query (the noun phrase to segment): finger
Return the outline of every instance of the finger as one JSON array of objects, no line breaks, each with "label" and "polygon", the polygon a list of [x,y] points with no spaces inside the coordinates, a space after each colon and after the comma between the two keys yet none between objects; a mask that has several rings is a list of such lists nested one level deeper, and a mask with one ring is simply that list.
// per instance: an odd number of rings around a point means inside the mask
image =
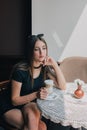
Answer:
[{"label": "finger", "polygon": [[43,89],[42,91],[41,89],[40,96],[42,98],[46,98],[48,96],[48,92],[47,89]]},{"label": "finger", "polygon": [[48,95],[49,94],[42,94],[41,97],[41,99],[46,99]]},{"label": "finger", "polygon": [[43,66],[47,65],[46,64],[46,57],[43,62]]}]

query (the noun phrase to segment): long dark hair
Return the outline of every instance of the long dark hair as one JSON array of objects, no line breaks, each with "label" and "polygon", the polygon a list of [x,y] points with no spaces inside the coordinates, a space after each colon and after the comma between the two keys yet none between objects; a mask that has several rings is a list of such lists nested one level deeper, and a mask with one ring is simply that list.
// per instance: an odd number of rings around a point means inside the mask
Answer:
[{"label": "long dark hair", "polygon": [[27,36],[27,41],[25,47],[26,45],[26,49],[25,56],[22,62],[20,62],[15,65],[14,66],[12,70],[11,74],[10,78],[11,77],[14,71],[19,69],[22,70],[27,71],[31,71],[31,76],[33,80],[32,64],[33,64],[34,49],[36,42],[39,40],[45,43],[47,50],[47,56],[48,54],[48,49],[47,44],[43,37],[45,35],[43,34],[40,34],[36,35],[31,35]]}]

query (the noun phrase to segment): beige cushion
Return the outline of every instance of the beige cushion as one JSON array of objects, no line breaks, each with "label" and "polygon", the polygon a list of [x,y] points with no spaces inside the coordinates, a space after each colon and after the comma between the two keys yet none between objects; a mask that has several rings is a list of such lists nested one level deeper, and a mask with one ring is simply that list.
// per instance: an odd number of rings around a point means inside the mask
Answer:
[{"label": "beige cushion", "polygon": [[60,63],[60,67],[64,75],[67,82],[72,82],[76,79],[78,78],[85,81],[87,84],[87,57],[68,57],[70,58],[66,58]]}]

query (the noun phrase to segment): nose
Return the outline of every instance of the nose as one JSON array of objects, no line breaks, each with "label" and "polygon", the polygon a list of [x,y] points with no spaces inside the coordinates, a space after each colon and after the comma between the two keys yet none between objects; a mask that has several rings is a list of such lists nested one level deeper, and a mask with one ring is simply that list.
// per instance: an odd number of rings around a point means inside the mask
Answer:
[{"label": "nose", "polygon": [[41,55],[43,52],[43,50],[41,49],[39,51]]}]

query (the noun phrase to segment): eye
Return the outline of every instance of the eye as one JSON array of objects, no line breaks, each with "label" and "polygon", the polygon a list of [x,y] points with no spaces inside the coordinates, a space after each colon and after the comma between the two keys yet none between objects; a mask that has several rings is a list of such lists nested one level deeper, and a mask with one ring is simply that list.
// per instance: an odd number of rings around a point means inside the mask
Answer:
[{"label": "eye", "polygon": [[45,50],[48,48],[44,45],[43,47],[42,45],[42,49]]},{"label": "eye", "polygon": [[35,48],[34,51],[38,51],[39,49],[40,48]]},{"label": "eye", "polygon": [[43,50],[46,50],[46,47],[43,47]]}]

